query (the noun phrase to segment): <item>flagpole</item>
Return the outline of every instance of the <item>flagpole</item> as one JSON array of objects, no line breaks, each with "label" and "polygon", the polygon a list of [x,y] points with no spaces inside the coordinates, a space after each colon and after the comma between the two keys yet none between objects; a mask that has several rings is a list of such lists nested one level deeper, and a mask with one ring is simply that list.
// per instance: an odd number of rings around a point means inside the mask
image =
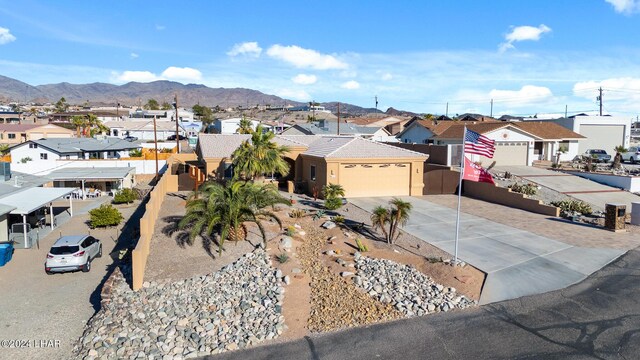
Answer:
[{"label": "flagpole", "polygon": [[459,236],[460,218],[461,196],[462,183],[464,170],[465,156],[465,142],[467,129],[465,124],[462,140],[462,154],[460,164],[460,171],[458,191],[458,202],[457,206],[456,227],[455,238],[454,257],[453,266],[456,266],[458,263],[458,248]]}]

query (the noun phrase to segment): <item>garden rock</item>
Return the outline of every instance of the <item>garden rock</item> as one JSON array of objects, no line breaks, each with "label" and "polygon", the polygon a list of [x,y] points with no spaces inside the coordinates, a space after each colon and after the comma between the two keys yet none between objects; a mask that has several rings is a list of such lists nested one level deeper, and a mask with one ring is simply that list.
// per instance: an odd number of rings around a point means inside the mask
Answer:
[{"label": "garden rock", "polygon": [[332,229],[336,227],[336,224],[334,222],[330,221],[326,221],[320,226],[323,228],[329,230],[327,229]]}]

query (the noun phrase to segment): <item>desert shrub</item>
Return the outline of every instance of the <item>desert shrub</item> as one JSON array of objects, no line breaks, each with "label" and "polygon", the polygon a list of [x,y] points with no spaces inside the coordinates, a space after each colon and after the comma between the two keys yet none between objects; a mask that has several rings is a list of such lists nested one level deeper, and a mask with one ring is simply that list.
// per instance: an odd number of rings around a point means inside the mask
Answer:
[{"label": "desert shrub", "polygon": [[324,207],[329,210],[335,210],[341,207],[342,205],[342,198],[332,197],[331,198],[327,198],[324,203]]},{"label": "desert shrub", "polygon": [[285,231],[285,233],[286,235],[291,237],[291,236],[295,235],[296,230],[295,227],[291,226],[289,226]]},{"label": "desert shrub", "polygon": [[575,200],[565,200],[561,201],[552,202],[551,205],[557,207],[561,209],[561,216],[566,216],[571,213],[575,213],[576,212],[585,215],[589,215],[593,212],[591,206],[583,201]]},{"label": "desert shrub", "polygon": [[19,161],[23,164],[28,163],[26,162],[32,161],[32,158],[28,157],[25,157],[23,158]]},{"label": "desert shrub", "polygon": [[164,148],[159,152],[164,153],[171,153],[173,152],[173,148]]},{"label": "desert shrub", "polygon": [[289,256],[285,253],[281,253],[276,256],[277,261],[281,264],[288,262],[289,258]]},{"label": "desert shrub", "polygon": [[324,216],[326,212],[323,210],[319,210],[314,214],[313,219],[314,221],[319,219],[323,217]]},{"label": "desert shrub", "polygon": [[515,183],[510,186],[509,186],[513,192],[520,193],[526,195],[530,195],[528,196],[535,195],[537,192],[537,188],[535,185],[531,184],[521,184]]},{"label": "desert shrub", "polygon": [[327,184],[329,185],[324,185],[322,190],[325,200],[324,207],[329,210],[336,210],[342,206],[342,201],[341,197],[345,197],[345,191],[342,185],[336,184]]},{"label": "desert shrub", "polygon": [[93,228],[101,227],[114,226],[120,224],[123,219],[122,215],[116,208],[109,204],[103,204],[98,208],[94,209],[89,212],[90,218],[90,226]]},{"label": "desert shrub", "polygon": [[130,203],[134,202],[138,197],[138,195],[134,190],[130,189],[122,189],[122,190],[115,194],[114,198],[112,202],[115,204],[119,204]]},{"label": "desert shrub", "polygon": [[291,218],[301,218],[305,216],[306,216],[306,211],[303,209],[293,209],[289,214]]},{"label": "desert shrub", "polygon": [[345,221],[345,220],[344,216],[340,215],[335,215],[337,216],[334,216],[332,220],[334,221],[332,222],[339,223],[344,223]]},{"label": "desert shrub", "polygon": [[132,157],[142,157],[142,150],[140,149],[134,149],[129,152],[129,156]]}]

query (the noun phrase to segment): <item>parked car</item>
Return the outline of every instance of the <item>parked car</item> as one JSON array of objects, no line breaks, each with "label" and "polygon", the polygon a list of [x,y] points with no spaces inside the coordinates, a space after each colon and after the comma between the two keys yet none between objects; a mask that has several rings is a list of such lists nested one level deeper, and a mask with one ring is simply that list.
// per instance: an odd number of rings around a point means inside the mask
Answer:
[{"label": "parked car", "polygon": [[124,140],[132,142],[133,141],[139,140],[137,139],[139,138],[132,136],[126,136],[124,139]]},{"label": "parked car", "polygon": [[80,270],[84,272],[89,272],[91,268],[91,261],[97,257],[102,257],[102,245],[100,241],[89,235],[70,235],[59,238],[54,244],[47,255],[45,266],[45,272],[49,274],[60,272],[75,271]]},{"label": "parked car", "polygon": [[630,147],[627,152],[626,152],[620,155],[622,155],[622,161],[628,161],[634,164],[640,160],[640,147]]},{"label": "parked car", "polygon": [[[175,141],[176,139],[176,135],[172,135],[166,138],[167,141]],[[178,135],[180,141],[181,140],[185,140],[187,139],[186,137],[182,135]]]},{"label": "parked car", "polygon": [[596,162],[610,162],[611,160],[611,155],[607,154],[605,150],[599,149],[590,149],[585,152],[583,156],[585,157],[589,157],[594,158]]}]

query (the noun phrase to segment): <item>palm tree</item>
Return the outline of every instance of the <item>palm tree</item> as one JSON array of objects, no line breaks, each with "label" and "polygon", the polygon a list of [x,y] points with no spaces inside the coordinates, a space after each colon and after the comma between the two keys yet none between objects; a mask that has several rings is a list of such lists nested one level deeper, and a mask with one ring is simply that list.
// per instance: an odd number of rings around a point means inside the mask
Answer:
[{"label": "palm tree", "polygon": [[88,129],[89,135],[89,136],[93,137],[95,135],[99,133],[105,132],[107,133],[111,130],[106,126],[93,114],[89,114],[88,116],[87,123],[87,127],[86,132]]},{"label": "palm tree", "polygon": [[201,189],[201,196],[196,199],[193,194],[186,205],[186,214],[178,224],[178,228],[182,230],[188,230],[189,235],[187,243],[191,246],[198,235],[204,238],[214,235],[218,235],[218,250],[221,254],[225,240],[237,241],[245,240],[248,234],[246,223],[256,223],[262,238],[266,242],[266,233],[261,221],[267,219],[272,219],[282,228],[281,220],[271,211],[264,209],[279,204],[285,204],[289,205],[289,201],[279,195],[274,185],[260,185],[244,181],[231,181],[224,185],[214,182],[205,183]]},{"label": "palm tree", "polygon": [[255,132],[252,133],[251,140],[244,141],[232,154],[232,162],[234,167],[235,177],[240,177],[251,180],[269,173],[278,173],[285,177],[289,172],[289,165],[283,158],[285,153],[289,151],[288,146],[281,146],[272,141],[275,135],[273,132],[262,132],[262,125],[258,125]]},{"label": "palm tree", "polygon": [[[398,230],[399,225],[405,226],[408,221],[410,212],[412,208],[412,204],[397,198],[394,198],[389,201],[390,207],[386,208],[378,206],[374,209],[371,218],[374,229],[380,229],[383,233],[388,244],[392,244],[399,235]],[[389,226],[388,232],[385,226]]]},{"label": "palm tree", "polygon": [[613,169],[618,169],[621,167],[622,159],[622,153],[626,153],[628,150],[622,145],[614,147],[614,151],[616,152],[614,159],[613,166],[612,164]]},{"label": "palm tree", "polygon": [[390,220],[390,215],[388,209],[381,206],[377,206],[377,207],[373,209],[373,212],[371,216],[371,219],[374,230],[377,229],[381,230],[384,234],[385,240],[389,241],[389,237],[388,233],[386,229],[386,225]]},{"label": "palm tree", "polygon": [[76,128],[76,133],[77,137],[84,136],[85,130],[84,130],[88,123],[86,116],[82,115],[75,115],[71,117],[71,124],[73,124]]},{"label": "palm tree", "polygon": [[250,120],[243,116],[239,123],[239,127],[236,132],[239,134],[250,134],[254,132],[251,120]]},{"label": "palm tree", "polygon": [[330,210],[336,210],[342,206],[342,202],[341,197],[345,197],[345,191],[342,185],[336,184],[331,184],[324,185],[322,190],[325,201],[324,202],[325,207]]},{"label": "palm tree", "polygon": [[396,235],[398,226],[400,223],[403,227],[408,221],[410,212],[412,209],[412,203],[404,201],[398,198],[393,198],[390,202],[392,207],[390,213],[390,217],[389,242],[392,243],[400,234]]}]

